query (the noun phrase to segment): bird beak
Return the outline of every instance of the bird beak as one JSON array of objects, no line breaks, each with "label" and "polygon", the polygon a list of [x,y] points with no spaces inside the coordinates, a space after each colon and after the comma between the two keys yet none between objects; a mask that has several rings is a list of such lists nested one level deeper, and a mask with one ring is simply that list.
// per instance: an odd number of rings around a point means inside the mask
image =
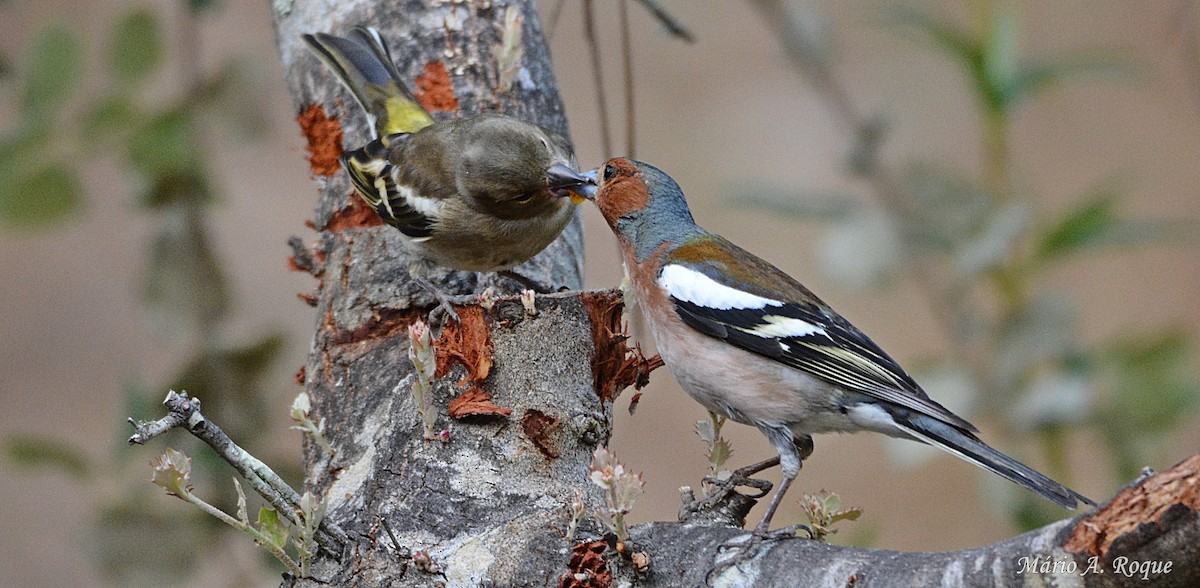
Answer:
[{"label": "bird beak", "polygon": [[547,186],[555,196],[568,197],[576,204],[594,198],[596,189],[595,174],[580,174],[565,164],[557,163],[549,168],[546,173]]}]

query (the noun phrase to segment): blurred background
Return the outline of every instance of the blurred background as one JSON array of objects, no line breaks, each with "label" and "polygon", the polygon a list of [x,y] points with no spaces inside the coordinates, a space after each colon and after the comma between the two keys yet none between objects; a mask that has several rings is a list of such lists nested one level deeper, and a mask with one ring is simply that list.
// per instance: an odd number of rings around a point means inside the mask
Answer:
[{"label": "blurred background", "polygon": [[[1145,466],[1166,469],[1200,448],[1195,342],[1200,324],[1200,6],[1191,1],[849,2],[662,0],[657,3],[690,30],[694,43],[672,34],[637,1],[627,2],[637,140],[627,142],[620,1],[593,2],[611,145],[605,149],[582,0],[540,0],[580,162],[589,167],[631,152],[678,178],[699,221],[802,280],[912,371],[932,395],[982,427],[984,439],[1095,499],[1107,498]],[[316,287],[312,277],[287,269],[289,236],[315,237],[306,226],[316,195],[276,54],[268,2],[0,0],[0,297],[7,309],[0,344],[0,575],[12,586],[275,586],[280,569],[249,542],[147,483],[154,448],[126,448],[126,416],[152,418],[169,386],[196,394],[233,437],[294,480],[299,478],[300,433],[289,430],[288,407],[299,389],[291,377],[306,359],[315,313],[296,296]],[[949,550],[991,542],[1069,514],[936,450],[865,436],[821,436],[777,522],[802,522],[801,494],[829,490],[863,515],[838,524],[832,542],[905,550]],[[708,417],[660,370],[632,416],[626,411],[631,391],[617,400],[613,449],[648,482],[633,521],[674,519],[680,485],[696,485],[711,466],[694,424]],[[621,280],[615,245],[598,214],[585,208],[588,287],[613,287]],[[178,434],[168,440],[195,458],[197,494],[230,510],[236,507],[227,469]],[[724,467],[738,467],[773,455],[758,432],[733,423],[721,431],[735,451]]]}]

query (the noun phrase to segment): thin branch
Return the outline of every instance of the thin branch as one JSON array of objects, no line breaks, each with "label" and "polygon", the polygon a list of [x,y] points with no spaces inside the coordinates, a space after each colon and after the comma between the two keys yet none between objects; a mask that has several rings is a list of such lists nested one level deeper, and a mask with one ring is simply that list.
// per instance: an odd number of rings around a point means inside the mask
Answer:
[{"label": "thin branch", "polygon": [[566,3],[566,0],[557,0],[550,12],[544,28],[545,32],[545,37],[548,45],[552,41],[558,26],[562,11]]},{"label": "thin branch", "polygon": [[657,0],[638,0],[665,28],[670,34],[689,43],[694,43],[695,39],[692,33],[677,19],[663,8]]},{"label": "thin branch", "polygon": [[1183,0],[1180,4],[1176,17],[1174,21],[1179,28],[1183,43],[1184,68],[1188,75],[1190,92],[1195,106],[1200,109],[1200,32],[1194,2],[1190,0]]},{"label": "thin branch", "polygon": [[619,18],[620,22],[624,80],[626,127],[626,149],[628,158],[636,159],[636,129],[635,106],[635,92],[633,70],[633,61],[627,0],[619,0]]},{"label": "thin branch", "polygon": [[603,155],[603,159],[613,156],[607,101],[604,88],[603,76],[600,51],[594,16],[594,6],[592,0],[584,0],[584,19],[585,35],[590,53],[593,78],[596,89],[597,104],[600,121]]},{"label": "thin branch", "polygon": [[[233,442],[219,427],[204,417],[200,411],[200,400],[185,393],[181,394],[171,390],[163,403],[169,411],[167,415],[155,421],[137,424],[131,417],[128,421],[135,428],[135,432],[128,440],[129,444],[143,444],[173,428],[186,425],[187,431],[207,444],[239,473],[254,490],[294,524],[299,525],[303,524],[296,513],[300,510],[300,495],[265,464]],[[336,555],[347,542],[346,534],[337,525],[322,520],[318,540],[322,547]]]},{"label": "thin branch", "polygon": [[[669,585],[778,586],[938,586],[1051,586],[1116,587],[1152,585],[1195,586],[1200,579],[1200,518],[1196,515],[1200,504],[1200,455],[1196,455],[1161,473],[1140,477],[1096,509],[996,543],[954,551],[902,553],[888,550],[833,545],[801,538],[775,539],[747,551],[741,546],[750,536],[741,528],[700,523],[651,523],[636,525],[630,530],[634,544],[653,546],[653,569],[656,578],[671,578]],[[746,499],[735,491],[730,500]]]}]

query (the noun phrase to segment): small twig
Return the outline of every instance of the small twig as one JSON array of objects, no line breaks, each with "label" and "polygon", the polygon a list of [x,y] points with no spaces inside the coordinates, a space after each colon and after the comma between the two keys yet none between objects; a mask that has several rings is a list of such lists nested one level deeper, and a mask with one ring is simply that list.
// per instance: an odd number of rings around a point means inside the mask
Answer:
[{"label": "small twig", "polygon": [[1193,3],[1189,0],[1185,0],[1180,3],[1177,16],[1174,20],[1179,28],[1183,43],[1184,67],[1190,81],[1189,88],[1196,106],[1200,109],[1200,31],[1198,31],[1196,12]]},{"label": "small twig", "polygon": [[689,43],[694,43],[695,39],[691,32],[677,19],[669,13],[659,4],[658,0],[638,0],[664,27],[670,34]]},{"label": "small twig", "polygon": [[397,554],[402,558],[410,558],[410,555],[407,549],[402,546],[395,535],[385,517],[380,517],[380,522],[386,533],[392,542],[397,551]]},{"label": "small twig", "polygon": [[549,14],[544,28],[546,32],[545,37],[548,45],[551,40],[552,41],[557,30],[562,11],[566,3],[566,0],[557,0]]},{"label": "small twig", "polygon": [[[186,428],[193,435],[207,444],[239,473],[254,490],[294,524],[303,525],[296,512],[300,509],[300,495],[265,464],[233,442],[219,427],[204,417],[200,411],[200,399],[171,390],[163,403],[168,409],[168,415],[155,421],[137,424],[131,417],[128,421],[135,429],[135,434],[128,439],[129,444],[141,444],[173,428],[187,424]],[[317,541],[332,554],[338,555],[348,540],[345,532],[332,522],[322,521]]]},{"label": "small twig", "polygon": [[624,81],[626,126],[626,142],[627,158],[636,159],[636,145],[635,92],[633,72],[633,61],[627,0],[619,0],[619,16],[621,32],[620,38],[622,50]]},{"label": "small twig", "polygon": [[600,119],[601,134],[603,153],[603,159],[613,156],[607,101],[604,88],[602,66],[594,15],[594,6],[592,0],[584,0],[584,21],[585,35],[590,53],[592,70],[596,93],[598,112]]}]

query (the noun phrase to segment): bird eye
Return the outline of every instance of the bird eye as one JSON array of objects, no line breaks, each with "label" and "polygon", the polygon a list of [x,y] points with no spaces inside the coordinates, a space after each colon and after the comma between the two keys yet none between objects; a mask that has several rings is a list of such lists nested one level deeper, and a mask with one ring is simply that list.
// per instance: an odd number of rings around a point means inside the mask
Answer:
[{"label": "bird eye", "polygon": [[534,195],[532,192],[528,192],[521,195],[515,198],[514,197],[514,201],[520,204],[525,204],[532,200]]},{"label": "bird eye", "polygon": [[603,173],[603,180],[608,181],[612,179],[616,174],[616,168],[610,164],[605,166]]}]

